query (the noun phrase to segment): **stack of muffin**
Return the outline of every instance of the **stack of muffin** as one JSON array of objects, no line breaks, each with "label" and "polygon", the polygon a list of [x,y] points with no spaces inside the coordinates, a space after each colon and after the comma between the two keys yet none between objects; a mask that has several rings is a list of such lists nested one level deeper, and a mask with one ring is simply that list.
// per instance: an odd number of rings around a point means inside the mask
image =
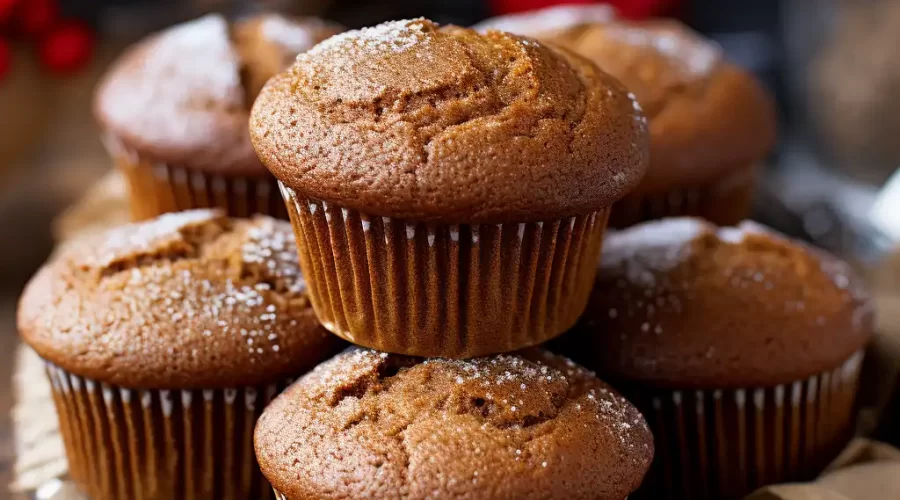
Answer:
[{"label": "stack of muffin", "polygon": [[[23,338],[46,360],[74,481],[93,498],[262,498],[420,498],[738,498],[760,484],[814,474],[851,433],[860,360],[873,323],[866,295],[845,263],[753,224],[724,229],[694,218],[667,219],[605,234],[610,216],[618,228],[667,215],[696,215],[731,224],[747,216],[754,170],[774,139],[772,105],[751,77],[721,61],[713,46],[672,23],[629,24],[613,21],[553,30],[546,43],[508,33],[439,26],[426,20],[399,21],[332,36],[301,55],[283,72],[290,57],[336,29],[328,24],[268,17],[233,26],[212,16],[158,34],[125,55],[101,87],[96,106],[114,157],[130,183],[134,219],[149,219],[74,243],[37,273],[22,297],[18,324]],[[615,381],[636,407],[587,369],[537,346],[570,330],[548,346]],[[284,214],[288,222],[249,213]],[[356,345],[329,359],[343,346],[339,337]],[[285,204],[271,200],[276,184]]]}]

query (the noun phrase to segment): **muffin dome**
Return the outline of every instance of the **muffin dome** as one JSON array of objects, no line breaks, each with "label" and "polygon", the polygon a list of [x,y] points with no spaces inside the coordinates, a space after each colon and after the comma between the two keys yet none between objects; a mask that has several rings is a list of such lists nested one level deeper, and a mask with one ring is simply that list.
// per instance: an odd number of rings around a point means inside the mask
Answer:
[{"label": "muffin dome", "polygon": [[18,321],[21,336],[41,357],[78,376],[123,387],[160,389],[221,388],[266,384],[302,373],[338,350],[341,343],[318,324],[305,293],[305,283],[299,269],[293,236],[289,224],[260,216],[251,220],[232,220],[215,211],[202,210],[166,215],[153,221],[126,226],[70,244],[32,279],[21,298]]},{"label": "muffin dome", "polygon": [[450,223],[484,223],[543,220],[586,214],[607,207],[631,189],[641,179],[648,159],[644,119],[622,86],[591,63],[569,52],[552,50],[532,40],[494,31],[483,34],[454,26],[440,27],[429,21],[420,19],[394,22],[336,36],[299,57],[290,70],[272,79],[257,99],[251,115],[251,139],[262,161],[284,185],[305,196],[375,215]]},{"label": "muffin dome", "polygon": [[95,114],[102,126],[110,131],[128,148],[135,149],[162,162],[186,165],[196,169],[236,175],[261,175],[266,173],[252,149],[247,131],[248,111],[257,93],[267,79],[287,66],[296,54],[304,51],[340,30],[335,26],[313,18],[290,19],[275,15],[258,16],[232,25],[221,15],[210,15],[171,28],[150,37],[135,45],[120,57],[98,88],[95,100]]},{"label": "muffin dome", "polygon": [[538,349],[464,361],[414,358],[353,348],[323,364],[289,388],[268,407],[258,422],[255,437],[257,456],[265,476],[287,499],[316,498],[561,498],[622,499],[637,488],[652,458],[652,437],[642,417],[633,406],[589,372],[567,360]]},{"label": "muffin dome", "polygon": [[676,21],[653,20],[637,22],[617,21],[578,26],[563,31],[553,30],[537,36],[541,40],[567,48],[584,56],[618,79],[633,92],[650,122],[651,165],[638,191],[665,191],[675,186],[701,183],[729,171],[763,159],[775,143],[776,118],[773,103],[756,80],[744,71],[725,61],[718,46]]},{"label": "muffin dome", "polygon": [[836,368],[865,345],[872,333],[873,315],[868,296],[848,265],[825,253],[790,240],[756,224],[745,223],[738,227],[718,228],[697,219],[682,218],[645,223],[607,237],[592,296],[584,316],[564,340],[561,349],[586,365],[616,378],[673,388],[766,386],[791,382]]}]

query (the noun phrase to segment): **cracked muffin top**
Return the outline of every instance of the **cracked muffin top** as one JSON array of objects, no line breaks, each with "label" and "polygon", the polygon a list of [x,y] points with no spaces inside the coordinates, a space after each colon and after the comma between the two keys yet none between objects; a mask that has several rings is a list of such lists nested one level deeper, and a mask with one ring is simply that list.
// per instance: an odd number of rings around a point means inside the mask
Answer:
[{"label": "cracked muffin top", "polygon": [[653,457],[652,436],[639,412],[626,400],[586,370],[564,358],[533,348],[511,354],[465,360],[425,359],[391,354],[353,347],[316,368],[275,399],[262,415],[255,430],[255,449],[261,469],[273,486],[291,500],[310,498],[451,498],[584,499],[621,500],[638,487]]},{"label": "cracked muffin top", "polygon": [[235,175],[262,175],[266,173],[252,149],[247,128],[249,109],[266,80],[291,64],[295,56],[341,30],[337,26],[315,18],[288,18],[273,14],[258,15],[233,24],[220,15],[210,15],[175,26],[139,42],[122,55],[100,84],[95,97],[95,115],[105,129],[127,148],[136,150],[154,160],[202,170]]},{"label": "cracked muffin top", "polygon": [[673,218],[643,224],[607,235],[591,298],[579,323],[558,341],[557,348],[588,367],[614,379],[680,389],[718,387],[764,387],[797,381],[838,367],[866,345],[873,332],[873,305],[862,281],[845,262],[753,223],[721,228],[697,218]]},{"label": "cracked muffin top", "polygon": [[128,225],[70,244],[51,262],[41,269],[27,286],[19,303],[18,324],[21,337],[43,358],[78,376],[127,388],[223,388],[270,383],[303,373],[336,352],[342,344],[317,323],[306,293],[306,287],[299,268],[293,234],[287,223],[260,216],[250,220],[230,219],[216,211],[202,210],[164,215],[150,222]]},{"label": "cracked muffin top", "polygon": [[647,164],[646,121],[624,87],[587,60],[568,51],[551,49],[533,40],[497,31],[482,33],[454,26],[441,27],[425,19],[392,22],[335,36],[297,58],[293,67],[270,80],[253,106],[250,123],[252,142],[263,163],[276,177],[300,195],[375,215],[450,223],[491,223],[547,220],[590,213],[609,206],[639,183]]},{"label": "cracked muffin top", "polygon": [[567,30],[549,30],[537,38],[550,44],[567,48],[587,58],[618,79],[633,92],[650,122],[651,164],[638,192],[665,191],[677,186],[701,183],[731,170],[747,167],[750,163],[763,160],[775,143],[776,117],[773,102],[763,88],[751,75],[725,60],[718,46],[675,20],[651,20],[647,21],[613,21],[572,27]]}]

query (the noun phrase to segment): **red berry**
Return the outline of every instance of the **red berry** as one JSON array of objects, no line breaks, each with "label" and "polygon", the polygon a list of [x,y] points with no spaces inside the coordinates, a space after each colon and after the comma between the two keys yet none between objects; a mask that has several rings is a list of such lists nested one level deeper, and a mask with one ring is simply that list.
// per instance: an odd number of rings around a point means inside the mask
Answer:
[{"label": "red berry", "polygon": [[8,42],[4,39],[0,39],[0,81],[2,81],[11,68],[12,62],[12,55],[10,46]]},{"label": "red berry", "polygon": [[0,0],[0,24],[2,24],[12,17],[13,12],[20,0]]},{"label": "red berry", "polygon": [[39,58],[46,68],[55,73],[70,73],[83,67],[91,58],[94,46],[94,37],[91,31],[83,24],[73,21],[68,21],[60,24],[43,38],[39,46]]},{"label": "red berry", "polygon": [[668,14],[670,14],[679,3],[684,3],[677,0],[614,0],[609,3],[614,4],[621,17],[628,19],[634,19],[638,20]]},{"label": "red berry", "polygon": [[58,19],[59,11],[57,3],[53,0],[27,0],[22,3],[18,10],[19,27],[22,33],[29,36],[39,36],[49,32]]}]

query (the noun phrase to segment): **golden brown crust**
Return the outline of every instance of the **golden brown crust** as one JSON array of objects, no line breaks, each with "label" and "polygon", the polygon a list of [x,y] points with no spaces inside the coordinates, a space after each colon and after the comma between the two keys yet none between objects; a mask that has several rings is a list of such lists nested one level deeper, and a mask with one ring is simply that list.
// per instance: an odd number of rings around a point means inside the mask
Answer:
[{"label": "golden brown crust", "polygon": [[249,107],[264,82],[289,64],[294,56],[340,30],[335,26],[313,18],[288,19],[275,15],[259,16],[231,25],[221,15],[211,15],[171,28],[143,40],[125,52],[101,82],[95,97],[95,114],[102,126],[126,146],[161,162],[225,174],[256,176],[267,175],[251,147],[247,128]]},{"label": "golden brown crust", "polygon": [[149,222],[125,226],[70,244],[34,277],[21,297],[18,320],[20,334],[43,358],[78,376],[129,388],[211,388],[247,386],[274,382],[303,373],[339,349],[340,342],[318,325],[305,292],[305,283],[299,269],[293,235],[288,223],[260,216],[249,220],[228,219],[216,211],[200,210],[167,215]]},{"label": "golden brown crust", "polygon": [[635,186],[646,168],[646,124],[622,86],[580,56],[550,49],[534,41],[499,32],[480,33],[452,26],[442,27],[423,19],[390,23],[333,37],[300,57],[290,70],[272,79],[257,99],[251,115],[251,137],[262,162],[282,181],[300,194],[375,215],[457,223],[486,223],[553,219],[589,213],[610,205]]},{"label": "golden brown crust", "polygon": [[607,237],[593,295],[583,318],[563,340],[560,350],[586,365],[612,377],[676,388],[745,387],[788,383],[837,368],[869,341],[873,326],[873,310],[866,291],[847,264],[834,257],[792,241],[755,224],[745,223],[735,228],[719,228],[698,219],[678,218],[642,224]]},{"label": "golden brown crust", "polygon": [[757,81],[749,74],[724,60],[717,46],[676,21],[651,20],[638,22],[618,21],[599,23],[537,35],[541,40],[568,48],[584,56],[621,81],[634,93],[650,121],[651,145],[651,165],[638,191],[643,192],[667,191],[673,184],[677,186],[702,184],[729,171],[763,159],[773,147],[775,140],[776,119],[773,102]]},{"label": "golden brown crust", "polygon": [[565,359],[538,349],[466,361],[416,358],[352,348],[308,374],[275,400],[260,418],[255,431],[255,448],[262,471],[275,488],[292,500],[311,498],[436,498],[599,499],[622,500],[638,486],[653,456],[652,437],[643,418],[631,404],[586,370]]}]

